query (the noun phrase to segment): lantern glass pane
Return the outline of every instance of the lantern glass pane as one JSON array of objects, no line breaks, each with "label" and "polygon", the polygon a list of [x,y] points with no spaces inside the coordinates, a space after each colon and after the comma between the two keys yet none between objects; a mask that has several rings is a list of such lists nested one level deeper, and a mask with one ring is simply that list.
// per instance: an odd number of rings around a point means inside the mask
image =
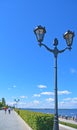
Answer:
[{"label": "lantern glass pane", "polygon": [[43,29],[40,29],[36,30],[36,35],[37,39],[39,42],[43,41],[44,34]]},{"label": "lantern glass pane", "polygon": [[75,33],[69,30],[64,34],[64,39],[66,40],[67,46],[72,46],[74,34]]},{"label": "lantern glass pane", "polygon": [[70,33],[66,35],[66,37],[67,45],[70,46],[72,45],[73,37],[72,33]]}]

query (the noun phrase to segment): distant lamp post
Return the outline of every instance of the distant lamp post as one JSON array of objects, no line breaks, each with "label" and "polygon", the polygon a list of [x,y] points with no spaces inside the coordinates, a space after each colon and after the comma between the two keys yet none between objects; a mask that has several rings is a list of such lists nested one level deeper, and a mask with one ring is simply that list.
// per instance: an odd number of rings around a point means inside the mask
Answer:
[{"label": "distant lamp post", "polygon": [[73,42],[74,32],[68,30],[63,36],[66,41],[67,47],[62,50],[59,50],[57,47],[58,43],[58,39],[56,38],[55,38],[53,43],[54,47],[54,49],[49,48],[48,46],[42,43],[42,42],[44,38],[44,34],[45,36],[46,31],[45,27],[43,27],[40,25],[38,26],[34,29],[34,32],[36,36],[38,43],[39,41],[39,46],[43,46],[50,52],[54,54],[55,63],[54,68],[54,76],[55,74],[54,79],[54,96],[55,94],[54,100],[55,104],[54,111],[54,123],[53,130],[59,130],[58,114],[58,93],[57,88],[58,90],[57,83],[57,58],[58,54],[63,52],[68,49],[71,50],[72,48],[71,47]]},{"label": "distant lamp post", "polygon": [[17,106],[19,101],[21,100],[19,99],[14,99],[15,103],[16,101],[16,106]]}]

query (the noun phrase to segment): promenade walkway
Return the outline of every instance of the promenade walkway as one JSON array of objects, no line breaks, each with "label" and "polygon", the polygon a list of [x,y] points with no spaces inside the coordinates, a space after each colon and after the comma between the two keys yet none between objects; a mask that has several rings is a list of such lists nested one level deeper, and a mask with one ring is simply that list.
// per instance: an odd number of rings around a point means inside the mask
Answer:
[{"label": "promenade walkway", "polygon": [[[77,130],[77,129],[70,127],[60,124],[59,125],[59,130]],[[77,124],[77,122],[72,120],[66,119],[68,120],[60,118],[59,119],[59,120],[65,122],[73,124]]]},{"label": "promenade walkway", "polygon": [[59,118],[60,121],[69,123],[74,124],[76,124],[77,126],[77,121],[75,121],[71,119],[69,119]]},{"label": "promenade walkway", "polygon": [[[0,110],[0,130],[33,130],[28,126],[29,125],[25,123],[22,119],[15,111],[11,111],[11,114],[9,114],[7,110],[6,115],[4,110]],[[66,126],[59,124],[59,130],[77,130],[77,129],[76,129]],[[68,121],[68,122],[77,124],[77,122],[73,121],[75,122],[73,122],[69,120]],[[60,119],[62,121],[67,121],[63,119],[64,120]]]},{"label": "promenade walkway", "polygon": [[0,130],[32,130],[20,117],[15,111],[11,111],[10,115],[7,110],[6,115],[4,110],[0,110]]},{"label": "promenade walkway", "polygon": [[59,125],[59,130],[77,130],[77,129],[70,127],[60,124]]}]

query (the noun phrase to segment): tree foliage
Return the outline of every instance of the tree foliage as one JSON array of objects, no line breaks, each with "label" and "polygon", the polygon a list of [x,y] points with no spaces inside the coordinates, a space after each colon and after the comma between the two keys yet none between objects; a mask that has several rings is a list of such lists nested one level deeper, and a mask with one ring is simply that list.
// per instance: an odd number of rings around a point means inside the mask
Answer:
[{"label": "tree foliage", "polygon": [[2,98],[2,102],[3,106],[6,106],[6,103],[5,98]]},{"label": "tree foliage", "polygon": [[5,97],[4,99],[3,97],[0,101],[0,108],[3,107],[7,106],[6,105]]}]

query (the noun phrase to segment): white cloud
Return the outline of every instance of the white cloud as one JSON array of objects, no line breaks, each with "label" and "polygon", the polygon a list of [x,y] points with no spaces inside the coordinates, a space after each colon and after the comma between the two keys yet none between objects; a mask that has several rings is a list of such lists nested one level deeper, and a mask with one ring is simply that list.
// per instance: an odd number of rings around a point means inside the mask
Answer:
[{"label": "white cloud", "polygon": [[52,98],[47,98],[46,101],[49,102],[49,103],[54,101],[54,99]]},{"label": "white cloud", "polygon": [[35,94],[32,96],[36,97],[40,97],[42,95],[39,94]]},{"label": "white cloud", "polygon": [[21,99],[29,98],[27,96],[20,96]]},{"label": "white cloud", "polygon": [[10,86],[8,89],[9,90],[11,90]]},{"label": "white cloud", "polygon": [[[28,102],[30,101],[26,102],[25,100],[25,102],[21,100],[20,103],[19,101],[16,107],[27,108],[54,108],[54,98],[48,97],[50,98],[46,98],[45,100],[36,100],[32,101]],[[58,104],[59,108],[77,108],[77,97],[72,97],[74,98],[69,97],[69,98],[62,99],[61,101],[58,101]],[[17,104],[13,101],[14,102],[10,101],[8,102],[7,103],[7,104],[12,106]]]},{"label": "white cloud", "polygon": [[34,100],[33,103],[34,105],[38,105],[40,102],[38,100]]},{"label": "white cloud", "polygon": [[77,97],[73,98],[73,99],[77,101]]},{"label": "white cloud", "polygon": [[16,85],[14,85],[13,88],[16,88]]},{"label": "white cloud", "polygon": [[77,70],[73,68],[71,68],[70,71],[72,74],[77,73]]},{"label": "white cloud", "polygon": [[8,101],[7,104],[11,106],[14,106],[15,102],[13,101]]},{"label": "white cloud", "polygon": [[67,95],[71,93],[72,92],[67,91],[69,90],[66,90],[62,91],[58,91],[59,96],[60,95],[67,94]]},{"label": "white cloud", "polygon": [[54,95],[54,93],[52,92],[42,92],[41,95]]},{"label": "white cloud", "polygon": [[43,89],[43,88],[47,88],[47,86],[43,85],[38,85],[38,88]]},{"label": "white cloud", "polygon": [[[67,90],[63,90],[65,91],[58,91],[58,94],[61,95],[65,94],[69,94],[72,93]],[[43,93],[39,93],[42,95],[54,95],[54,92],[41,92]]]},{"label": "white cloud", "polygon": [[9,90],[16,88],[16,85],[12,85],[14,86],[8,87],[8,91]]},{"label": "white cloud", "polygon": [[77,108],[77,97],[71,98],[70,97],[68,98],[63,99],[63,101],[59,102],[59,108]]},{"label": "white cloud", "polygon": [[41,101],[35,100],[34,101],[28,102],[19,102],[17,106],[17,107],[22,108],[35,108],[39,106],[40,102]]},{"label": "white cloud", "polygon": [[[39,94],[34,94],[33,97],[41,97],[41,95],[48,95],[48,96],[52,95],[53,97],[54,93],[55,92],[42,92]],[[60,95],[65,95],[63,94],[67,95],[71,93],[72,92],[67,91],[69,90],[65,90],[63,91],[58,91],[59,96]]]},{"label": "white cloud", "polygon": [[75,102],[76,101],[77,103],[77,97],[73,97],[75,98],[66,98],[62,100],[67,101]]},{"label": "white cloud", "polygon": [[70,101],[72,99],[70,98],[66,98],[62,100],[66,101]]}]

